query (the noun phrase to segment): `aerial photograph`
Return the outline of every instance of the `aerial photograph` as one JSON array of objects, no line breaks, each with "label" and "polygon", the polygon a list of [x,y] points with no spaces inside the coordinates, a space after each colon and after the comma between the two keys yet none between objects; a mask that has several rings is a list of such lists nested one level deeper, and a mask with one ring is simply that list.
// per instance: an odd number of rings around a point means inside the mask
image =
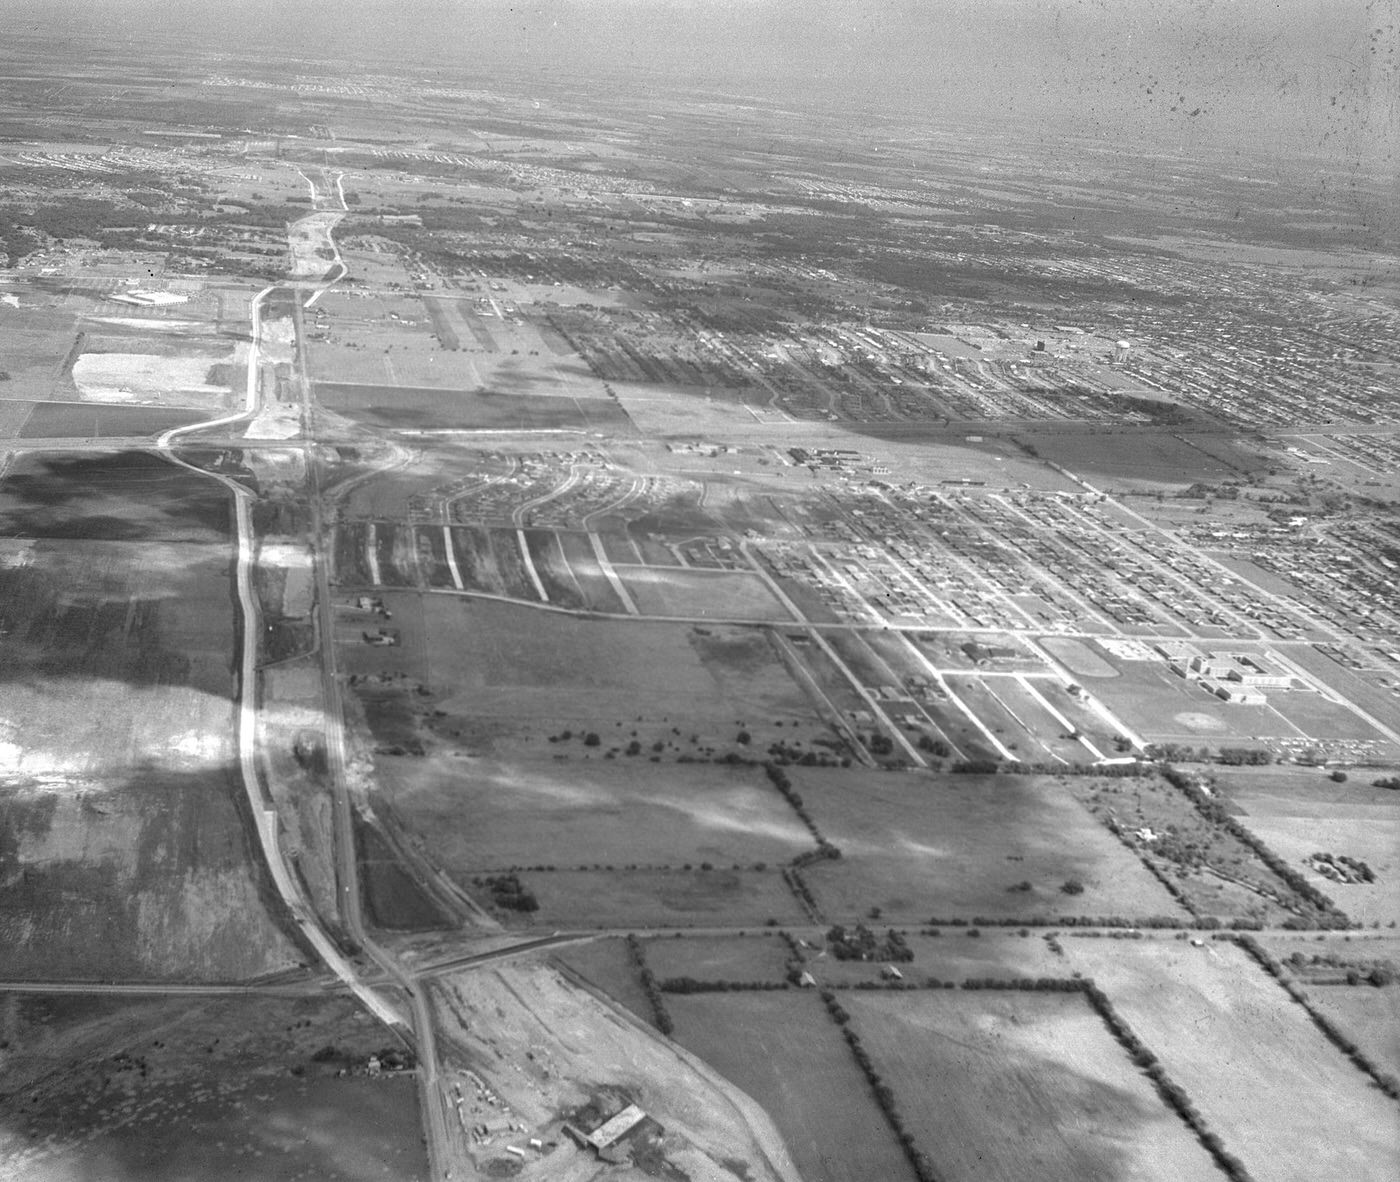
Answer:
[{"label": "aerial photograph", "polygon": [[1400,0],[0,0],[0,1182],[1395,1182],[1400,1151]]}]

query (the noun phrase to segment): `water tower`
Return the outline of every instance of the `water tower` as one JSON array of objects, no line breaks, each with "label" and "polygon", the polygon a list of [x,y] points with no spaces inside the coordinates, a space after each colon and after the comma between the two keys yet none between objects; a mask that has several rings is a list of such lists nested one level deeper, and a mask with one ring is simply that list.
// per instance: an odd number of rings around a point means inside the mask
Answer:
[{"label": "water tower", "polygon": [[1130,342],[1126,340],[1118,340],[1114,346],[1112,358],[1115,363],[1121,364],[1127,361],[1130,349]]}]

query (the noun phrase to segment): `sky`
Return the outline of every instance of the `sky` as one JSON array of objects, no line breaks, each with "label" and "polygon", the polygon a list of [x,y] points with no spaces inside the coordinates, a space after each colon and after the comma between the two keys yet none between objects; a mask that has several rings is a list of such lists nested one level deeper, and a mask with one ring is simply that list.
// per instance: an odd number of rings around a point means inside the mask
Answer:
[{"label": "sky", "polygon": [[969,115],[999,115],[1054,134],[1070,130],[1128,143],[1207,144],[1306,153],[1382,175],[1395,174],[1400,115],[1400,0],[159,0],[0,0],[0,21],[19,32],[97,34],[109,44],[128,37],[135,48],[155,30],[233,52],[304,54],[492,74],[624,78],[643,90],[669,83],[943,120]]}]

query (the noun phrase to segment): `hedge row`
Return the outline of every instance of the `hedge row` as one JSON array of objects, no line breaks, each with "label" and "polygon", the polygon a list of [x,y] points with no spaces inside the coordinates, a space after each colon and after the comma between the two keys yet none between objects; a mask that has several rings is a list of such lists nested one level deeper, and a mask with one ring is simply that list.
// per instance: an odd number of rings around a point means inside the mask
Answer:
[{"label": "hedge row", "polygon": [[792,785],[784,769],[771,761],[763,764],[766,775],[775,788],[782,794],[817,843],[817,850],[801,855],[793,861],[793,865],[804,865],[823,858],[839,859],[842,855],[840,849],[826,839],[807,810],[803,799]]},{"label": "hedge row", "polygon": [[871,1088],[871,1092],[899,1142],[919,1182],[940,1182],[931,1161],[918,1147],[897,1107],[892,1089],[883,1081],[858,1035],[849,1025],[850,1015],[837,1001],[833,992],[824,988],[819,993],[829,1014],[841,1029],[844,1037]]},{"label": "hedge row", "polygon": [[780,991],[789,988],[788,982],[756,981],[729,981],[725,980],[703,981],[686,976],[665,979],[659,983],[660,992],[678,994],[742,991]]},{"label": "hedge row", "polygon": [[1137,857],[1139,861],[1165,889],[1171,897],[1193,917],[1200,918],[1200,913],[1179,883],[1168,874],[1154,859],[1147,856],[1144,850],[1135,843],[1124,830],[1108,818],[1102,818],[1104,825],[1125,846]]},{"label": "hedge row", "polygon": [[[1010,917],[984,917],[980,916],[944,918],[932,917],[927,922],[931,930],[943,926],[958,928],[975,927],[1020,927],[1033,928],[1056,927],[1080,927],[1122,929],[1184,930],[1216,930],[1224,928],[1259,930],[1264,926],[1257,920],[1239,918],[1224,922],[1214,917],[1198,917],[1189,921],[1169,916],[1126,917],[1122,916],[1063,916]],[[922,934],[936,934],[930,930]]]},{"label": "hedge row", "polygon": [[802,904],[811,918],[820,922],[821,916],[820,909],[807,883],[796,866],[783,867],[782,876],[789,888]]},{"label": "hedge row", "polygon": [[1394,1074],[1383,1071],[1351,1038],[1311,1004],[1307,994],[1297,983],[1289,979],[1282,965],[1253,937],[1246,935],[1233,936],[1233,941],[1255,960],[1271,976],[1280,983],[1292,999],[1300,1005],[1323,1034],[1388,1096],[1400,1100],[1400,1081]]},{"label": "hedge row", "polygon": [[664,1034],[670,1035],[674,1029],[674,1024],[665,1003],[661,988],[654,974],[647,963],[642,942],[634,932],[626,937],[626,944],[633,962],[638,971],[642,987],[653,1010],[655,1026]]},{"label": "hedge row", "polygon": [[1028,763],[1013,760],[1004,762],[988,759],[964,759],[952,762],[948,770],[955,774],[984,774],[1079,776],[1092,776],[1106,778],[1132,778],[1150,774],[1153,769],[1153,764],[1136,759],[1128,763],[1099,765],[1095,764]]},{"label": "hedge row", "polygon": [[1240,1160],[1226,1150],[1219,1136],[1210,1129],[1183,1089],[1170,1079],[1156,1055],[1144,1045],[1117,1011],[1108,997],[1092,980],[1084,979],[1081,988],[1089,1002],[1138,1067],[1143,1069],[1166,1104],[1189,1126],[1220,1168],[1232,1182],[1250,1182],[1251,1177]]},{"label": "hedge row", "polygon": [[1323,926],[1341,928],[1355,926],[1331,899],[1308,882],[1305,877],[1276,854],[1254,834],[1226,811],[1220,800],[1203,792],[1190,778],[1169,765],[1163,764],[1161,770],[1164,778],[1187,797],[1206,820],[1221,827],[1246,846],[1297,895],[1322,913]]}]

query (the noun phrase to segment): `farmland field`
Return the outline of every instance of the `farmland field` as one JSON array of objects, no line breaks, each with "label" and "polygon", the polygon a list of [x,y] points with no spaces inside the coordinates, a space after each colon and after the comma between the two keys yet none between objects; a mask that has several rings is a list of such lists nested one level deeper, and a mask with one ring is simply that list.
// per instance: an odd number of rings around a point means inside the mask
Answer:
[{"label": "farmland field", "polygon": [[[1183,915],[1158,882],[1059,784],[1049,778],[954,775],[919,779],[885,773],[791,768],[788,773],[821,831],[844,852],[840,861],[816,864],[804,872],[825,912],[833,919],[863,916],[871,906],[881,907],[884,919],[919,922],[931,916]],[[1084,892],[1072,897],[1061,892],[1062,885],[1073,878],[1083,884]],[[1030,890],[1012,890],[1027,881]]]},{"label": "farmland field", "polygon": [[90,438],[94,439],[154,436],[172,428],[199,422],[210,417],[209,413],[174,408],[62,402],[37,402],[20,432],[21,439],[66,438]]},{"label": "farmland field", "polygon": [[[227,698],[231,688],[232,625],[228,619],[228,554],[225,546],[205,543],[121,542],[58,539],[20,540],[0,539],[0,625],[7,639],[0,683],[16,679],[22,671],[27,677],[112,679],[147,688],[188,686]],[[27,739],[38,742],[42,729],[34,719]]]},{"label": "farmland field", "polygon": [[625,940],[620,937],[609,937],[567,947],[555,954],[554,960],[563,964],[595,988],[605,993],[646,1022],[652,1022],[654,1015],[652,1005],[641,985],[639,973]]},{"label": "farmland field", "polygon": [[[1070,965],[1095,980],[1145,1045],[1159,1056],[1169,1076],[1182,1087],[1208,1123],[1255,1177],[1300,1182],[1326,1176],[1379,1182],[1392,1178],[1400,1142],[1395,1106],[1323,1036],[1300,1007],[1238,948],[1217,941],[1198,949],[1185,940],[1106,941],[1065,940]],[[1306,1106],[1296,1103],[1299,1095],[1309,1096]]]},{"label": "farmland field", "polygon": [[931,1157],[937,1177],[954,1182],[1015,1182],[1034,1177],[1038,1182],[1209,1181],[1219,1175],[1213,1161],[1182,1121],[1163,1104],[1150,1081],[1134,1066],[1081,994],[960,991],[841,993],[840,1000],[920,1147]]},{"label": "farmland field", "polygon": [[3,1058],[10,1095],[0,1099],[0,1155],[7,1179],[141,1178],[154,1182],[183,1182],[194,1177],[224,1182],[253,1177],[279,1182],[309,1177],[341,1182],[387,1177],[415,1182],[429,1176],[419,1137],[418,1093],[411,1076],[379,1079],[337,1074],[344,1066],[362,1069],[368,1056],[391,1043],[392,1037],[345,999],[263,997],[194,1001],[182,999],[107,1000],[102,998],[0,994],[0,1022],[8,1039]]},{"label": "farmland field", "polygon": [[870,1095],[869,1088],[847,1046],[817,998],[808,993],[707,994],[668,997],[667,1004],[677,1027],[674,1037],[758,1101],[774,1120],[805,1182],[846,1182],[855,1177],[897,1182],[912,1178],[912,1171],[889,1126]]},{"label": "farmland field", "polygon": [[404,761],[385,789],[397,814],[427,842],[437,860],[452,871],[481,871],[521,865],[632,865],[677,867],[707,861],[722,865],[785,861],[814,848],[812,837],[759,770],[702,764],[680,765],[629,761],[583,765],[542,761],[519,763],[479,760],[460,765],[451,779],[440,776],[430,761]]},{"label": "farmland field", "polygon": [[405,431],[442,429],[481,430],[602,430],[626,432],[630,423],[616,402],[603,398],[578,399],[548,395],[478,391],[320,381],[314,386],[320,404],[363,424]]},{"label": "farmland field", "polygon": [[126,779],[93,780],[69,776],[57,790],[52,775],[42,784],[12,780],[0,785],[0,853],[18,872],[0,888],[0,933],[8,976],[26,978],[240,980],[282,970],[300,962],[303,956],[271,919],[260,869],[236,804],[240,792],[235,769],[215,766],[196,773],[164,773],[147,769]]},{"label": "farmland field", "polygon": [[[370,649],[357,642],[365,623],[349,621],[347,660],[349,669],[410,671],[438,695],[437,708],[445,713],[432,723],[443,735],[460,726],[453,720],[477,720],[478,751],[504,758],[603,755],[611,748],[626,748],[635,735],[648,757],[660,741],[664,759],[744,747],[735,741],[745,728],[751,736],[750,752],[761,753],[773,740],[810,744],[827,733],[764,635],[743,629],[695,628],[680,624],[584,619],[505,604],[448,597],[385,594],[402,642],[397,648]],[[581,747],[581,740],[588,729],[601,735],[601,750]],[[573,741],[556,745],[545,739],[571,729]]]},{"label": "farmland field", "polygon": [[761,935],[739,938],[686,937],[681,939],[660,938],[646,941],[644,946],[648,965],[659,980],[688,977],[703,981],[757,982],[779,983],[784,979],[786,964],[790,954],[787,943],[774,932],[768,931]]},{"label": "farmland field", "polygon": [[1393,986],[1383,987],[1334,985],[1310,988],[1308,992],[1312,1006],[1330,1019],[1360,1047],[1383,1071],[1400,1076],[1400,987]]},{"label": "farmland field", "polygon": [[[1237,819],[1339,906],[1351,919],[1365,923],[1400,921],[1400,800],[1397,793],[1353,783],[1335,784],[1316,772],[1301,783],[1299,777],[1275,781],[1269,777],[1237,775],[1228,781],[1230,799],[1242,810]],[[1317,852],[1351,856],[1368,864],[1377,878],[1374,883],[1338,883],[1315,873],[1304,861]]]},{"label": "farmland field", "polygon": [[[905,939],[912,959],[897,966],[907,981],[920,985],[931,978],[941,982],[961,982],[970,978],[995,978],[1062,977],[1070,975],[1066,960],[1051,950],[1042,929],[1030,929],[1024,937],[1012,929],[952,926],[940,928],[938,937],[914,930]],[[879,980],[884,966],[880,961],[837,960],[833,955],[805,951],[804,966],[821,985],[846,985]],[[866,924],[878,936],[883,935],[882,923],[867,919]]]},{"label": "farmland field", "polygon": [[228,535],[230,519],[229,493],[215,483],[148,452],[70,453],[45,457],[25,456],[16,459],[0,481],[0,536],[175,542],[224,540]]},{"label": "farmland field", "polygon": [[[771,918],[781,923],[800,923],[805,918],[777,871],[736,871],[718,868],[712,871],[561,871],[519,875],[522,882],[539,898],[539,910],[525,918],[527,923],[544,928],[592,928],[658,926],[692,927],[715,925],[761,926]],[[465,875],[453,876],[485,902],[490,898]],[[507,913],[501,917],[512,924],[522,919],[517,913]]]},{"label": "farmland field", "polygon": [[756,575],[737,572],[702,573],[673,568],[668,569],[628,567],[619,570],[619,574],[643,615],[670,616],[763,621],[789,621],[792,617]]}]

